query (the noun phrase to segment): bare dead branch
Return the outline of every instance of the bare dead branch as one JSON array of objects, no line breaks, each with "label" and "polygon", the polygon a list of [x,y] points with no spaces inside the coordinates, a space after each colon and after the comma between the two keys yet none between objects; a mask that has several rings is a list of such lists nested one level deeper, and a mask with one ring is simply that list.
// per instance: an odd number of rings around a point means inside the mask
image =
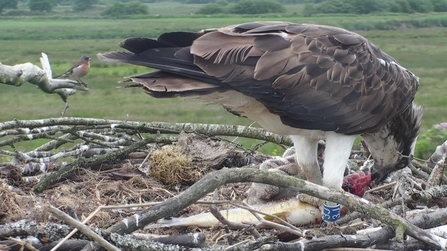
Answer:
[{"label": "bare dead branch", "polygon": [[416,161],[412,161],[408,166],[411,170],[414,175],[423,178],[425,180],[427,180],[429,176],[429,174],[424,171],[423,170],[423,169],[419,167],[424,166],[426,167],[426,165],[422,165]]},{"label": "bare dead branch", "polygon": [[30,250],[31,251],[38,251],[38,249],[37,249],[31,245],[31,244],[16,238],[9,237],[8,240],[9,240],[21,246],[21,249],[25,249],[25,248]]},{"label": "bare dead branch", "polygon": [[[302,251],[321,250],[331,247],[358,247],[356,248],[368,247],[382,243],[394,237],[395,232],[393,230],[390,226],[386,226],[381,229],[370,233],[353,235],[333,235],[316,238],[309,240],[303,240],[293,243],[282,243],[280,242],[263,246],[263,250],[281,251],[304,250]],[[447,216],[447,209],[443,209],[429,214],[424,214],[410,220],[410,222],[423,228],[434,226],[440,224],[439,220]],[[427,242],[422,242],[425,247],[433,248],[433,246],[427,245]],[[406,244],[400,243],[401,247]]]},{"label": "bare dead branch", "polygon": [[447,196],[447,187],[445,186],[437,186],[435,187],[430,187],[429,189],[412,194],[411,198],[416,201],[432,201],[432,200]]},{"label": "bare dead branch", "polygon": [[429,186],[436,186],[441,184],[442,179],[444,175],[445,166],[445,162],[447,155],[447,141],[442,144],[442,145],[438,146],[427,162],[427,165],[432,166],[433,168],[432,172],[431,172],[427,182],[428,182]]},{"label": "bare dead branch", "polygon": [[[121,147],[133,146],[141,141],[136,137],[137,133],[151,133],[143,136],[147,139],[146,143],[162,142],[162,133],[177,133],[177,129],[190,128],[190,124],[180,124],[175,128],[171,125],[164,127],[164,123],[146,123],[110,120],[95,120],[87,119],[81,122],[76,118],[62,118],[60,119],[49,119],[39,125],[42,120],[36,120],[37,124],[32,125],[26,121],[11,121],[0,124],[0,138],[8,136],[8,140],[12,138],[20,140],[8,143],[13,145],[17,142],[37,138],[48,138],[50,142],[33,151],[23,152],[16,148],[14,152],[5,150],[1,152],[15,157],[15,161],[28,161],[27,165],[41,160],[54,161],[63,156],[88,156],[93,158],[87,159],[81,158],[75,161],[78,166],[86,164],[91,167],[103,163],[111,158],[117,159],[116,155],[106,155],[115,152],[119,152]],[[243,181],[257,182],[266,184],[298,187],[301,192],[325,199],[347,204],[353,209],[362,212],[350,214],[355,218],[361,215],[374,218],[393,227],[389,229],[393,235],[398,232],[397,240],[401,241],[404,233],[417,237],[424,242],[412,241],[412,247],[418,247],[418,245],[427,249],[440,248],[444,240],[413,226],[409,222],[381,207],[372,205],[365,201],[357,198],[345,197],[326,189],[319,190],[299,180],[291,180],[286,176],[278,180],[273,172],[268,172],[268,176],[255,170],[246,170],[230,169],[231,175],[225,178],[220,171],[206,175],[210,180],[196,186],[189,192],[198,194],[196,198],[188,196],[183,193],[135,216],[126,219],[106,231],[107,237],[111,236],[110,229],[115,228],[119,234],[128,233],[162,217],[169,216],[173,211],[177,212],[222,184]],[[418,194],[422,199],[418,202],[429,201],[446,194],[442,187],[434,187]],[[408,196],[404,196],[394,201],[389,201],[381,205],[385,207],[398,204],[404,204],[415,199]],[[83,142],[63,151],[55,150],[64,144],[72,142],[81,138]],[[270,243],[259,240],[256,242],[240,243],[236,246],[228,248],[245,247],[249,244],[253,247],[262,243]],[[390,247],[408,247],[409,242],[404,244],[399,242],[387,241]],[[445,157],[441,151],[437,152],[438,160],[438,166],[443,167]],[[142,144],[138,149],[143,150],[143,158],[147,156],[147,145]],[[165,137],[167,144],[178,139],[173,137]],[[98,153],[103,155],[101,161],[93,156]],[[209,135],[215,136],[215,127]],[[213,183],[212,187],[202,185]],[[207,127],[203,127],[204,132],[208,132]],[[238,127],[231,127],[237,130],[242,130]],[[70,172],[78,170],[76,166]],[[324,240],[317,237],[316,241]],[[414,192],[421,187],[415,187]],[[439,180],[439,178],[432,178],[432,180]],[[432,166],[428,171],[437,166]],[[375,245],[380,239],[376,239]],[[345,244],[333,244],[336,246]],[[439,217],[438,223],[442,222]],[[340,225],[344,218],[339,221]],[[62,125],[56,123],[67,123]],[[417,180],[419,184],[423,181]],[[444,181],[445,176],[441,176]],[[435,176],[440,177],[439,173]]]},{"label": "bare dead branch", "polygon": [[446,240],[428,233],[413,225],[406,220],[382,207],[374,205],[366,200],[347,193],[341,193],[297,178],[260,170],[248,168],[234,169],[228,170],[222,170],[213,172],[206,175],[199,181],[177,196],[169,199],[158,205],[135,216],[126,218],[104,231],[104,234],[117,233],[122,234],[132,232],[144,226],[161,218],[166,217],[190,205],[218,187],[226,183],[245,182],[254,182],[275,185],[280,184],[285,187],[295,187],[303,193],[326,200],[342,204],[346,204],[365,215],[379,220],[392,226],[396,233],[396,239],[401,242],[405,233],[419,240],[434,246],[444,249],[446,245]]},{"label": "bare dead branch", "polygon": [[[226,225],[231,228],[234,229],[241,229],[248,228],[249,226],[249,225],[242,223],[236,222],[232,222],[226,219],[220,212],[217,208],[216,206],[210,206],[210,211],[216,219],[224,225]],[[257,233],[257,237],[260,237],[259,234],[260,233]]]},{"label": "bare dead branch", "polygon": [[42,53],[42,57],[40,58],[43,70],[37,66],[30,63],[19,64],[12,66],[4,65],[0,63],[0,84],[4,84],[19,87],[25,83],[29,83],[35,85],[45,93],[54,94],[58,94],[65,103],[67,100],[68,96],[75,94],[77,90],[87,91],[89,89],[76,81],[65,79],[53,79],[48,57],[45,53]]},{"label": "bare dead branch", "polygon": [[278,223],[266,220],[260,216],[258,215],[261,214],[265,214],[261,212],[257,210],[252,209],[250,206],[244,203],[244,207],[243,208],[248,210],[257,218],[259,222],[259,223],[255,225],[259,228],[265,227],[276,228],[276,229],[284,231],[289,232],[297,236],[302,236],[302,231],[294,226],[277,217],[273,215],[266,214],[265,215],[280,222],[284,224],[285,225],[278,224]]},{"label": "bare dead branch", "polygon": [[[113,233],[109,238],[118,246],[124,250],[129,250],[152,251],[166,250],[177,251],[183,251],[190,250],[192,248],[179,245],[165,244],[161,242],[154,241],[152,240],[138,239],[131,235],[121,235]],[[216,250],[220,250],[220,247],[204,247],[199,249],[194,247],[194,250],[209,251]],[[201,242],[201,233],[196,237],[200,237],[195,241]],[[189,237],[194,235],[190,235]]]},{"label": "bare dead branch", "polygon": [[183,123],[145,122],[137,122],[87,118],[73,118],[65,117],[63,118],[56,118],[37,120],[16,120],[0,123],[0,131],[21,128],[21,133],[32,137],[32,129],[36,128],[56,126],[83,126],[79,129],[96,129],[99,127],[113,129],[128,129],[137,131],[141,133],[179,133],[180,131],[200,133],[209,136],[237,136],[263,140],[282,145],[292,145],[291,141],[287,136],[283,136],[267,132],[263,129],[242,126],[232,125],[202,124]]},{"label": "bare dead branch", "polygon": [[38,223],[33,221],[23,220],[19,220],[21,221],[11,223],[7,223],[0,225],[0,238],[6,238],[12,236],[37,236],[41,235],[46,237],[45,238],[51,241],[55,241],[61,239],[71,231],[70,227],[66,225],[53,223],[51,222],[44,224]]},{"label": "bare dead branch", "polygon": [[145,146],[150,140],[144,139],[130,146],[115,152],[113,152],[93,158],[87,159],[81,158],[61,168],[58,172],[50,174],[43,180],[38,183],[34,188],[35,190],[40,192],[59,181],[64,179],[71,175],[75,171],[81,166],[85,168],[90,166],[99,164],[111,159],[119,159],[124,157],[131,152],[135,151],[140,148]]},{"label": "bare dead branch", "polygon": [[178,245],[190,247],[200,247],[204,245],[205,243],[206,238],[205,234],[201,233],[188,234],[172,235],[165,235],[163,236],[150,234],[146,234],[134,233],[132,236],[136,239],[142,240],[146,240],[158,242],[166,244]]},{"label": "bare dead branch", "polygon": [[111,244],[105,240],[99,235],[80,222],[74,219],[60,210],[50,205],[45,205],[45,209],[54,215],[59,219],[75,227],[80,231],[86,235],[93,239],[97,242],[101,244],[101,246],[105,248],[110,251],[117,251],[121,250]]}]

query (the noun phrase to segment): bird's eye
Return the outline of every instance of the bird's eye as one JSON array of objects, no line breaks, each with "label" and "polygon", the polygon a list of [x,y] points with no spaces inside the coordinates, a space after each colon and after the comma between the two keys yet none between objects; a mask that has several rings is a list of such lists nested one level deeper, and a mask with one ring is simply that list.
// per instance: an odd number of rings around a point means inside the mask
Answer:
[{"label": "bird's eye", "polygon": [[408,165],[407,161],[400,161],[402,162],[398,163],[397,167],[399,168],[403,168],[407,166]]}]

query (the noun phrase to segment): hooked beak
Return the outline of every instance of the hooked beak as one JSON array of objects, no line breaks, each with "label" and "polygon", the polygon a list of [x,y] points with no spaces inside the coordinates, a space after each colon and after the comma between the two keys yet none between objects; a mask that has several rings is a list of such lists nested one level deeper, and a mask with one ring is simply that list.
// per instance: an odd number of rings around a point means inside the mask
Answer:
[{"label": "hooked beak", "polygon": [[382,182],[387,178],[390,173],[397,170],[398,169],[394,167],[384,166],[374,165],[372,169],[371,176],[371,186],[375,186]]},{"label": "hooked beak", "polygon": [[372,169],[371,179],[371,183],[372,185],[376,185],[385,180],[391,172],[393,172],[399,170],[408,166],[409,162],[408,158],[402,158],[396,165],[392,166],[384,166],[376,164],[375,163]]},{"label": "hooked beak", "polygon": [[384,180],[385,180],[388,175],[388,173],[386,173],[373,169],[371,176],[371,185],[374,186],[378,185],[380,183]]}]

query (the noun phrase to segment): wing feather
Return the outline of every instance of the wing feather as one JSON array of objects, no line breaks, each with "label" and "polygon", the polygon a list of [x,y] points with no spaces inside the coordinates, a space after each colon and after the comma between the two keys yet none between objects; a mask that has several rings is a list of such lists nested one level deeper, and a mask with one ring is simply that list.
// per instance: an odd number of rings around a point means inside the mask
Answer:
[{"label": "wing feather", "polygon": [[294,55],[290,53],[289,47],[282,50],[276,51],[266,52],[261,56],[256,64],[253,78],[254,77],[257,80],[263,80],[271,78],[288,72],[292,69],[300,66],[299,58]]},{"label": "wing feather", "polygon": [[[413,99],[418,87],[418,78],[401,66],[391,57],[378,49],[375,45],[358,34],[336,27],[308,24],[296,24],[288,22],[252,22],[196,33],[171,33],[163,35],[157,40],[138,38],[128,39],[121,45],[131,53],[119,53],[102,55],[104,59],[126,62],[156,68],[165,73],[130,79],[142,84],[147,91],[160,94],[166,88],[176,95],[195,93],[206,95],[213,91],[235,90],[261,103],[271,112],[279,116],[284,124],[297,128],[333,131],[346,134],[358,134],[376,131],[394,117],[406,109]],[[173,81],[177,76],[179,81]],[[200,85],[197,81],[205,82]]]}]

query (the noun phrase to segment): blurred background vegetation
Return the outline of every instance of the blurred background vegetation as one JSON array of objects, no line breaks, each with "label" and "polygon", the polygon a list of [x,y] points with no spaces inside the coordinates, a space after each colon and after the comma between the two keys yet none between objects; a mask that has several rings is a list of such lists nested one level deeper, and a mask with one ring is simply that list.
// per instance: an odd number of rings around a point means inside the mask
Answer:
[{"label": "blurred background vegetation", "polygon": [[125,0],[36,0],[0,0],[0,13],[3,15],[24,15],[61,10],[66,14],[76,12],[99,12],[103,16],[118,17],[141,14],[148,14],[151,7],[145,4],[158,3],[166,3],[175,2],[179,4],[203,4],[192,12],[196,14],[251,14],[274,13],[284,13],[288,11],[285,5],[300,5],[302,8],[295,13],[310,16],[317,14],[352,14],[389,13],[414,13],[447,12],[447,0],[173,0],[141,0],[137,1]]},{"label": "blurred background vegetation", "polygon": [[[89,84],[90,90],[70,97],[67,116],[124,119],[144,121],[188,122],[251,125],[251,121],[231,115],[220,107],[201,103],[195,100],[170,99],[164,100],[151,98],[138,89],[116,89],[122,77],[151,70],[143,67],[98,62],[95,53],[119,50],[118,44],[123,38],[135,36],[156,37],[165,32],[182,30],[189,31],[219,27],[237,23],[266,20],[277,20],[338,26],[355,31],[369,39],[383,50],[395,58],[399,63],[419,76],[421,84],[415,101],[426,108],[422,124],[422,133],[419,138],[416,155],[425,158],[432,153],[435,147],[446,140],[447,132],[443,122],[447,121],[447,67],[447,46],[447,0],[248,0],[183,0],[173,1],[151,0],[131,1],[99,0],[0,0],[0,62],[7,65],[29,62],[39,65],[40,52],[46,52],[49,56],[54,75],[65,71],[84,54],[92,57],[92,69],[84,79]],[[60,116],[64,104],[57,95],[46,95],[30,85],[15,87],[0,85],[0,122],[15,119],[40,119]],[[282,150],[276,145],[267,145],[260,150],[269,154],[281,154]],[[252,147],[260,142],[238,139],[247,147]],[[31,143],[22,147],[35,147]]]}]

